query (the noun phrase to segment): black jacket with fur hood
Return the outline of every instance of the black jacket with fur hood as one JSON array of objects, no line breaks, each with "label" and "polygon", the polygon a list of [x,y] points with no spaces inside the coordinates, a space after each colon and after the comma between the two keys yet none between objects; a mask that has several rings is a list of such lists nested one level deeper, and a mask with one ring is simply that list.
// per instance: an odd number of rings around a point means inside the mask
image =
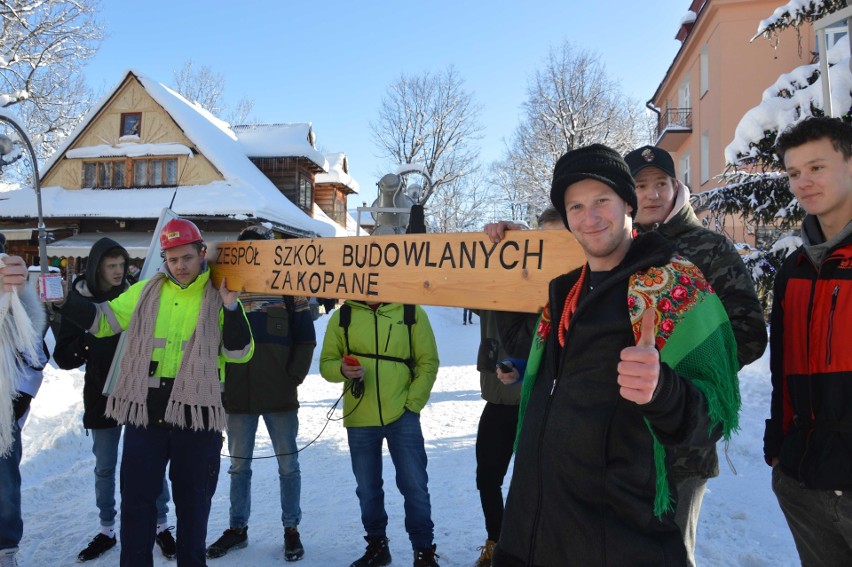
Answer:
[{"label": "black jacket with fur hood", "polygon": [[[83,395],[84,403],[83,425],[87,429],[104,429],[118,426],[115,421],[104,416],[107,398],[102,393],[119,339],[119,335],[103,338],[96,338],[63,316],[53,355],[56,362],[63,369],[74,369],[86,364]],[[89,255],[85,274],[76,279],[69,294],[76,294],[98,303],[114,299],[130,286],[127,280],[127,269],[130,261],[126,250],[117,242],[108,238],[102,238],[93,245]],[[106,291],[99,291],[98,269],[105,255],[111,251],[118,251],[125,259],[125,276],[122,285],[113,287]]]}]

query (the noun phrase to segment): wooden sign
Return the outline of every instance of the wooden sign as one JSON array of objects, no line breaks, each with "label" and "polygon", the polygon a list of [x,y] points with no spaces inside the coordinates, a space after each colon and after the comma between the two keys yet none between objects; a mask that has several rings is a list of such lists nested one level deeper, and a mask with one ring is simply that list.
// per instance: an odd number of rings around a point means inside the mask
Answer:
[{"label": "wooden sign", "polygon": [[533,230],[529,231],[509,231],[501,242],[494,244],[482,233],[420,234],[308,239],[264,240],[219,243],[211,246],[207,256],[216,286],[225,276],[229,288],[255,292],[383,302],[393,302],[530,312],[538,311],[547,301],[548,281],[581,265],[585,260],[582,249],[568,230]]}]

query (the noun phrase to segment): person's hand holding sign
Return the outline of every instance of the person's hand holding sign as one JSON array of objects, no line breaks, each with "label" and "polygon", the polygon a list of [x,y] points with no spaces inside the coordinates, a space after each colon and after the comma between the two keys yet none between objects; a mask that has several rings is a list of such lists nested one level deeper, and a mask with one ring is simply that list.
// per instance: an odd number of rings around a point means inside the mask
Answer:
[{"label": "person's hand holding sign", "polygon": [[649,403],[653,398],[659,380],[660,366],[660,357],[655,345],[655,311],[649,307],[644,313],[642,318],[639,338],[635,346],[625,348],[621,352],[621,360],[618,365],[618,377],[617,381],[620,387],[620,395],[626,399],[641,405]]}]

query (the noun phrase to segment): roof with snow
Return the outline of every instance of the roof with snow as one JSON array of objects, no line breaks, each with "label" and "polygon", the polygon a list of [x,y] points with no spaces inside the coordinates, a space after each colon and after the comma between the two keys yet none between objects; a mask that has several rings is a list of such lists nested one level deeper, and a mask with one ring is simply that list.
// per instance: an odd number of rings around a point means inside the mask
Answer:
[{"label": "roof with snow", "polygon": [[[123,154],[129,144],[121,143],[117,148],[110,146],[68,149],[129,78],[136,78],[146,91],[170,116],[203,156],[223,175],[223,180],[204,185],[161,188],[107,190],[99,189],[66,189],[62,187],[46,187],[41,190],[45,217],[89,216],[93,217],[158,218],[162,208],[168,206],[173,194],[177,192],[172,209],[179,215],[206,216],[267,220],[280,229],[301,236],[333,236],[335,231],[328,223],[312,219],[282,194],[275,186],[248,158],[243,146],[229,126],[196,103],[191,103],[170,88],[130,69],[115,87],[88,113],[65,143],[44,165],[45,174],[63,157],[105,157]],[[32,190],[5,192],[7,199],[0,210],[0,219],[36,215],[36,205]],[[180,146],[180,144],[139,144],[142,150],[162,156],[163,146]]]},{"label": "roof with snow", "polygon": [[325,184],[329,183],[336,184],[341,184],[351,189],[352,193],[358,193],[360,189],[358,182],[354,180],[348,172],[348,159],[345,153],[333,153],[324,155],[328,165],[328,173],[321,173],[316,175],[315,180],[316,184]]},{"label": "roof with snow", "polygon": [[324,155],[314,147],[315,137],[310,123],[261,124],[239,125],[233,128],[239,143],[247,156],[252,158],[275,157],[303,157],[308,159],[325,171],[328,171],[328,165]]},{"label": "roof with snow", "polygon": [[326,214],[317,204],[314,204],[313,211],[316,219],[320,219],[324,222],[328,223],[334,227],[335,232],[334,236],[341,237],[358,235],[357,224],[355,220],[347,212],[347,227],[345,228],[329,217]]}]

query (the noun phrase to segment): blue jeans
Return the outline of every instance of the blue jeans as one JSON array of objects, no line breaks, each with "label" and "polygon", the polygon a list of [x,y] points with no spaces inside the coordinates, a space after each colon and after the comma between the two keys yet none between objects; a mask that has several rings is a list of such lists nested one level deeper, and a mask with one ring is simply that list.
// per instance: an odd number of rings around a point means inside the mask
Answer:
[{"label": "blue jeans", "polygon": [[149,427],[144,429],[128,425],[125,429],[125,436],[120,475],[121,483],[121,525],[120,530],[121,548],[120,567],[137,567],[152,566],[156,516],[156,501],[161,489],[168,464],[176,516],[177,564],[181,567],[206,567],[206,537],[211,502],[218,482],[222,436],[220,432],[204,430],[196,431],[190,429]]},{"label": "blue jeans", "polygon": [[0,458],[0,550],[17,548],[23,534],[23,526],[21,510],[21,487],[20,464],[22,455],[21,432],[16,423],[13,426],[13,435],[14,439],[10,454]]},{"label": "blue jeans", "polygon": [[431,519],[431,507],[428,489],[427,458],[418,414],[406,410],[398,420],[385,426],[349,427],[347,431],[352,467],[357,486],[356,493],[359,499],[362,523],[368,536],[385,536],[388,519],[385,509],[382,473],[382,445],[385,438],[396,472],[396,483],[404,499],[405,527],[413,548],[422,549],[432,546],[434,525]]},{"label": "blue jeans", "polygon": [[[115,472],[117,464],[118,450],[122,427],[117,427],[91,430],[92,440],[92,452],[95,457],[95,490],[96,504],[99,510],[100,525],[104,527],[114,527],[116,514],[115,487]],[[169,494],[168,482],[164,479],[162,492],[156,502],[157,522],[163,524],[167,521]]]},{"label": "blue jeans", "polygon": [[[271,439],[273,448],[278,460],[278,471],[280,488],[281,520],[284,527],[297,527],[302,517],[300,505],[301,479],[296,440],[298,429],[298,410],[268,413],[262,415]],[[256,432],[260,416],[248,414],[228,414],[227,418],[229,451],[232,456],[229,471],[230,479],[230,528],[242,528],[247,527],[251,509],[251,457],[254,449]]]}]

